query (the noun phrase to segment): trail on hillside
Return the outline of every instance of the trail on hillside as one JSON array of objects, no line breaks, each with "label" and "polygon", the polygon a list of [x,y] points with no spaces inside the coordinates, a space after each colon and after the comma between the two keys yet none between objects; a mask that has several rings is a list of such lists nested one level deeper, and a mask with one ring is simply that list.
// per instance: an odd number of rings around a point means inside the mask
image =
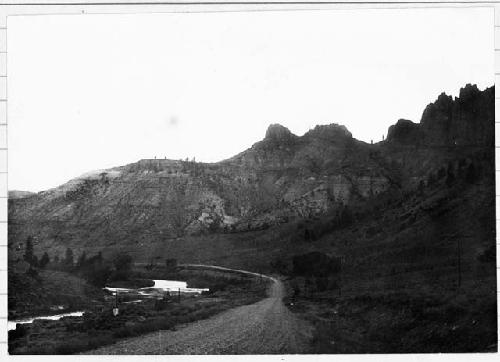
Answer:
[{"label": "trail on hillside", "polygon": [[[308,345],[308,333],[309,328],[306,323],[296,318],[286,307],[282,301],[285,292],[283,284],[278,279],[262,276],[273,281],[268,293],[268,297],[254,304],[237,307],[207,319],[187,324],[174,331],[159,331],[141,336],[123,340],[115,344],[87,352],[87,354],[287,354],[306,353]],[[199,265],[219,270],[236,271],[231,269]],[[237,272],[258,276],[259,274],[238,270]]]}]

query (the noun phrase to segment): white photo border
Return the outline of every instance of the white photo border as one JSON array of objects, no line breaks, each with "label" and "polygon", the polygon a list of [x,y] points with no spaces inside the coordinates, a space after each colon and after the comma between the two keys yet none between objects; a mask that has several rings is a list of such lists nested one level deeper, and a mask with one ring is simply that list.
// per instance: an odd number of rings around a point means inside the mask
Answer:
[{"label": "white photo border", "polygon": [[[409,1],[329,1],[295,1],[291,0],[273,1],[210,1],[180,0],[170,1],[148,0],[117,0],[113,1],[99,0],[0,0],[0,359],[31,361],[66,361],[69,356],[8,356],[7,349],[7,222],[8,130],[8,80],[7,76],[8,56],[7,34],[9,17],[22,15],[87,14],[119,14],[185,12],[234,12],[247,11],[338,10],[374,9],[443,8],[486,7],[490,8],[494,17],[494,43],[492,47],[495,57],[495,82],[500,79],[500,1],[434,1],[426,0],[413,2]],[[268,361],[305,361],[313,358],[318,362],[329,361],[333,359],[340,362],[366,360],[388,361],[411,360],[441,361],[444,359],[456,361],[482,360],[480,361],[498,360],[498,353],[477,353],[475,354],[414,354],[410,355],[394,354],[360,355],[292,355],[260,356],[96,356],[71,356],[76,359],[113,361],[117,359],[130,361],[134,360],[177,360],[196,361],[200,360],[235,361],[248,361],[256,359]],[[498,184],[500,177],[500,95],[495,94],[495,115],[496,179]],[[498,265],[499,260],[500,238],[498,232],[500,224],[500,188],[496,187],[497,222],[497,314],[500,283],[500,269]],[[500,323],[500,316],[498,319],[497,328]]]}]

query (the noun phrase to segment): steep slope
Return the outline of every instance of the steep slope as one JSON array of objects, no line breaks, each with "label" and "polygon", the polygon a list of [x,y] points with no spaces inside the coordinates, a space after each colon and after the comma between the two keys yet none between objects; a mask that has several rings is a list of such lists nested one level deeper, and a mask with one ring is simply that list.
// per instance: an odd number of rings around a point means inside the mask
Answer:
[{"label": "steep slope", "polygon": [[460,89],[459,96],[455,99],[442,93],[435,102],[428,105],[423,112],[421,122],[417,124],[407,120],[400,120],[394,125],[389,128],[387,140],[381,144],[380,152],[384,160],[392,166],[402,172],[403,180],[412,185],[421,180],[423,176],[436,171],[445,164],[476,155],[484,155],[481,157],[491,157],[494,150],[495,135],[494,122],[494,102],[495,93],[494,86],[481,91],[476,86],[469,84]]},{"label": "steep slope", "polygon": [[10,200],[10,229],[11,241],[23,241],[29,234],[49,245],[65,243],[76,238],[88,245],[101,242],[135,243],[137,239],[146,240],[150,238],[168,239],[184,235],[215,231],[223,232],[252,230],[287,221],[290,218],[318,215],[387,189],[390,185],[382,169],[369,158],[370,146],[355,140],[343,127],[331,125],[318,127],[301,137],[294,136],[282,126],[289,138],[285,139],[273,136],[276,126],[271,126],[265,139],[232,159],[214,164],[167,160],[142,160],[137,163],[85,175],[59,187],[26,198]]},{"label": "steep slope", "polygon": [[182,236],[212,233],[228,233],[262,229],[296,219],[311,218],[341,213],[346,206],[354,210],[375,196],[385,193],[399,193],[415,188],[431,174],[452,163],[466,162],[480,154],[493,152],[494,87],[481,91],[474,86],[467,85],[456,100],[443,94],[425,109],[420,125],[402,120],[390,128],[387,141],[372,145],[354,139],[346,127],[335,124],[316,127],[302,136],[296,136],[283,126],[271,124],[264,138],[249,149],[227,160],[212,164],[170,160],[141,160],[136,163],[84,175],[52,190],[9,200],[9,245],[20,253],[28,234],[44,249],[61,250],[69,245],[78,248],[145,245],[158,241],[174,240]]}]

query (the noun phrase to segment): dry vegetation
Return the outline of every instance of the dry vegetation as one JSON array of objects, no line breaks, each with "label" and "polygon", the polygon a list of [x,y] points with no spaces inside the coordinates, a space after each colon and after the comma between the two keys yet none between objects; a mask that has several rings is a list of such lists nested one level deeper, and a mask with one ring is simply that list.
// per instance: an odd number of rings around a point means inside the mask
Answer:
[{"label": "dry vegetation", "polygon": [[[182,294],[180,302],[175,298],[161,300],[151,299],[138,304],[130,303],[124,303],[127,299],[120,299],[120,313],[116,318],[112,314],[114,298],[107,298],[106,302],[94,305],[81,317],[64,318],[58,321],[39,320],[27,325],[18,325],[17,330],[9,332],[9,354],[71,354],[85,351],[113,343],[121,339],[141,335],[154,331],[172,329],[181,324],[207,318],[228,309],[241,305],[253,303],[265,297],[268,284],[252,278],[236,278],[230,275],[225,277],[222,282],[217,278],[191,272],[191,280],[198,284],[190,284],[211,288],[211,292],[200,295],[190,295]],[[180,277],[182,275],[163,272],[161,276],[167,275]]]}]

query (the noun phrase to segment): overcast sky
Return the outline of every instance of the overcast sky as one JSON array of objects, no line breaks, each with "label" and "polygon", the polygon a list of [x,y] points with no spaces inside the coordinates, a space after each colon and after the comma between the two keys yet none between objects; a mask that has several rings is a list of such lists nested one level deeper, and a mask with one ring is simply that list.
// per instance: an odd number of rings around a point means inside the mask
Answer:
[{"label": "overcast sky", "polygon": [[280,123],[299,136],[318,124],[338,123],[346,125],[356,139],[380,141],[390,125],[402,117],[419,122],[424,107],[443,91],[454,96],[465,83],[476,83],[482,89],[493,84],[494,63],[493,10],[473,9],[313,11],[118,15],[18,16],[8,18],[8,65],[9,189],[39,191],[54,187],[88,171],[122,165],[144,158],[190,158],[210,162],[222,160],[240,152],[262,139],[269,124]]}]

